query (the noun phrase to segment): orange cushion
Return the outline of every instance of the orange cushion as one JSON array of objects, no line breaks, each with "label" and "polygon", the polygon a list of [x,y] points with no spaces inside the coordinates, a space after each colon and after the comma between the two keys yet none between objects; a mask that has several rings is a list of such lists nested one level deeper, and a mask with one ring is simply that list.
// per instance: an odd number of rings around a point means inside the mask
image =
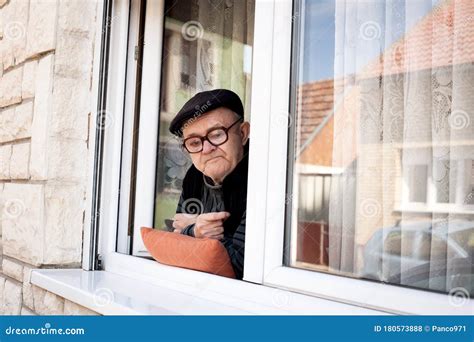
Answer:
[{"label": "orange cushion", "polygon": [[224,246],[220,241],[213,239],[206,239],[196,238],[178,233],[163,231],[151,228],[142,227],[141,232],[142,238],[145,246],[155,260],[164,264],[201,271],[231,278],[235,278],[235,274],[227,251]]}]

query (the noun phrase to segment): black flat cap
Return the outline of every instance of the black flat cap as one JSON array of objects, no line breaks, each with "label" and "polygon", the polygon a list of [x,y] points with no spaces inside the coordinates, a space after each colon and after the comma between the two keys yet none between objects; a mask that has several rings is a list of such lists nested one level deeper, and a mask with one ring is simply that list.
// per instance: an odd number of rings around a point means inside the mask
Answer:
[{"label": "black flat cap", "polygon": [[243,118],[244,116],[244,112],[242,102],[237,94],[232,91],[225,89],[216,89],[208,91],[200,92],[187,101],[171,122],[169,127],[170,132],[178,136],[183,136],[182,127],[189,119],[196,118],[214,109],[221,107],[225,107],[231,110]]}]

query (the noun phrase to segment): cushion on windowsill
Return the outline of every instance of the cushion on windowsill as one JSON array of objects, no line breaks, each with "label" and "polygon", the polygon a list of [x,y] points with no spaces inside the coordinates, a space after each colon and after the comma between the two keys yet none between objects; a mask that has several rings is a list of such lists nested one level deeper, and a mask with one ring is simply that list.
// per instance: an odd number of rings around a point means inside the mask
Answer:
[{"label": "cushion on windowsill", "polygon": [[235,278],[235,274],[227,251],[220,241],[213,239],[206,239],[196,238],[177,233],[164,231],[146,227],[141,227],[141,235],[145,246],[155,260],[163,264],[195,270],[214,274],[231,278]]}]

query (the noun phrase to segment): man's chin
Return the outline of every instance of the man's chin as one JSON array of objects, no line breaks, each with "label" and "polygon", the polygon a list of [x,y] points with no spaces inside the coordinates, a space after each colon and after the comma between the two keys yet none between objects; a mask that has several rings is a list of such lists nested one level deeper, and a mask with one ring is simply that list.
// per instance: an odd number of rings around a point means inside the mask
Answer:
[{"label": "man's chin", "polygon": [[204,174],[208,177],[215,181],[216,180],[221,180],[221,182],[223,181],[227,174],[226,172],[223,172],[223,170],[212,170],[210,167]]},{"label": "man's chin", "polygon": [[206,176],[214,180],[221,179],[222,179],[222,175],[219,173],[205,173]]},{"label": "man's chin", "polygon": [[209,177],[214,180],[217,179],[222,179],[222,180],[226,177],[229,172],[229,165],[225,164],[223,161],[222,157],[216,157],[206,162],[203,172],[207,177]]}]

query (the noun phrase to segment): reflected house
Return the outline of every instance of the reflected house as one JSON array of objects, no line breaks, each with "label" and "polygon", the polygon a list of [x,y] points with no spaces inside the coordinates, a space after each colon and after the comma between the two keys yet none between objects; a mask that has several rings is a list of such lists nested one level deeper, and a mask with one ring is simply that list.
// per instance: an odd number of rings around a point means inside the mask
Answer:
[{"label": "reflected house", "polygon": [[[297,124],[297,138],[301,147],[297,154],[296,172],[301,176],[298,189],[299,221],[298,248],[297,263],[317,265],[319,269],[328,267],[328,258],[330,210],[329,193],[337,187],[341,178],[354,181],[355,191],[347,193],[355,204],[354,227],[349,228],[346,238],[354,243],[354,271],[362,268],[365,245],[379,229],[409,222],[454,219],[472,220],[474,212],[474,112],[474,9],[474,5],[469,1],[444,1],[398,40],[384,49],[380,56],[353,75],[345,76],[343,80],[327,80],[302,84],[298,91],[297,106],[301,120]],[[398,254],[407,255],[411,252],[399,245]],[[344,235],[345,227],[340,227],[340,231],[331,231],[331,235]]]},{"label": "reflected house", "polygon": [[333,136],[334,84],[333,79],[302,84],[298,89],[297,104],[300,119],[297,123],[297,133],[298,147],[296,165],[299,178],[298,189],[293,190],[298,199],[298,221],[297,262],[316,265],[328,265],[328,234],[327,230],[328,226],[329,193],[331,181],[334,172],[331,172],[332,162]]}]

